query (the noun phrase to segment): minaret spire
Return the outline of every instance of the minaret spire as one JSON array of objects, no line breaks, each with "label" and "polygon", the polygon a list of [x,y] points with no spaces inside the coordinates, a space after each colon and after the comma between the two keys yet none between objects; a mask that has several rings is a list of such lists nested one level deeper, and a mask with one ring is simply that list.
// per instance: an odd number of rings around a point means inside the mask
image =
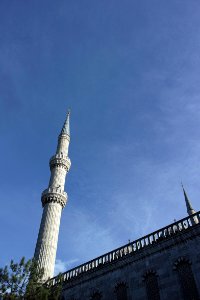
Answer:
[{"label": "minaret spire", "polygon": [[64,134],[68,134],[66,135],[70,136],[70,109],[68,109],[67,116],[62,129],[61,131],[61,135]]},{"label": "minaret spire", "polygon": [[68,156],[68,151],[70,140],[70,131],[69,120],[70,112],[68,111],[66,119],[60,134],[58,138],[58,143],[57,147],[56,154],[51,158],[49,163],[51,172],[48,188],[43,191],[41,198],[43,209],[43,213],[34,256],[35,259],[38,263],[38,267],[44,270],[43,278],[41,279],[45,282],[49,278],[53,277],[56,255],[59,231],[62,210],[65,206],[67,202],[67,193],[64,191],[66,175],[70,168],[71,162]]},{"label": "minaret spire", "polygon": [[191,215],[195,213],[195,211],[192,207],[191,203],[189,199],[182,183],[181,183],[184,195],[186,206],[188,215]]}]

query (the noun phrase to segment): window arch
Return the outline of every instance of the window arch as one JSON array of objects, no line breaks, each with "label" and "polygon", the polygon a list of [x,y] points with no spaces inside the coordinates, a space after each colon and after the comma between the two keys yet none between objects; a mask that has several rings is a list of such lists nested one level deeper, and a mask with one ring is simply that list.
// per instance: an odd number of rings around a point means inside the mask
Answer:
[{"label": "window arch", "polygon": [[100,300],[102,298],[102,294],[98,291],[97,291],[93,292],[93,293],[90,299],[93,300]]},{"label": "window arch", "polygon": [[195,280],[192,270],[191,266],[191,262],[186,258],[182,257],[176,261],[174,265],[174,269],[176,270],[179,280],[181,289],[182,290],[183,298],[186,300],[198,300],[200,299],[199,296]]},{"label": "window arch", "polygon": [[125,300],[129,299],[127,297],[127,286],[125,282],[120,282],[116,285],[115,290],[115,291],[117,298],[117,300]]},{"label": "window arch", "polygon": [[147,298],[149,300],[160,300],[160,295],[157,276],[156,272],[152,270],[150,270],[146,272],[144,276],[144,281],[146,286],[146,290]]}]

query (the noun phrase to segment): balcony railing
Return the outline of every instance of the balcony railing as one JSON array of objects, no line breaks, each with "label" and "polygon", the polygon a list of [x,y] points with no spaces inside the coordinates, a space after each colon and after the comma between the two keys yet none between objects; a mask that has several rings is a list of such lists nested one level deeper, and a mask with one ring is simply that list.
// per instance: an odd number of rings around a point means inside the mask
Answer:
[{"label": "balcony railing", "polygon": [[78,276],[91,270],[94,270],[101,266],[112,263],[117,260],[130,254],[134,255],[133,254],[140,251],[144,248],[146,248],[159,243],[159,242],[176,235],[180,232],[184,232],[188,230],[192,227],[200,223],[200,210],[199,212],[175,222],[154,232],[127,244],[110,252],[107,253],[92,260],[76,267],[56,277],[50,279],[47,283],[48,286],[53,286],[62,281],[66,282],[74,278],[77,278]]}]

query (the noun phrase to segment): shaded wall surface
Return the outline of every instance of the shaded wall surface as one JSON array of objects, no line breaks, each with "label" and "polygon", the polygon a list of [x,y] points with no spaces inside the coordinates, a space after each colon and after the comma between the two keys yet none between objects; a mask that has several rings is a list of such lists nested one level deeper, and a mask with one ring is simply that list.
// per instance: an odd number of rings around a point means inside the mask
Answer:
[{"label": "shaded wall surface", "polygon": [[200,291],[200,222],[196,219],[191,226],[185,229],[177,225],[174,227],[182,230],[176,230],[171,234],[163,236],[161,235],[157,240],[150,243],[145,247],[144,245],[136,251],[124,253],[112,261],[101,263],[94,267],[72,277],[65,281],[63,287],[62,300],[85,300],[90,299],[115,300],[142,300],[146,299],[151,300],[195,300],[199,299]]}]

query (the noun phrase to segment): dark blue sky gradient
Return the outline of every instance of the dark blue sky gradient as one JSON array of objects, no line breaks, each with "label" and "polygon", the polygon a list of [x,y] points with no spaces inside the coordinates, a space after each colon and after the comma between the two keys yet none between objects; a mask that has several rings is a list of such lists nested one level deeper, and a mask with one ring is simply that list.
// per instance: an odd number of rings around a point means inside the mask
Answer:
[{"label": "dark blue sky gradient", "polygon": [[71,1],[36,0],[32,1],[11,1],[1,0],[0,5],[0,91],[1,179],[0,183],[1,201],[0,219],[1,229],[0,266],[8,263],[11,258],[17,260],[22,256],[29,258],[33,255],[42,211],[40,200],[41,192],[47,187],[50,173],[48,163],[49,159],[55,152],[58,135],[64,121],[68,106],[71,108],[71,141],[69,155],[73,163],[67,178],[66,190],[69,197],[69,202],[62,215],[57,258],[57,270],[64,270],[112,249],[152,231],[186,215],[186,211],[179,181],[184,183],[195,209],[199,211],[200,183],[199,165],[200,160],[200,2],[196,0],[152,0]]}]

